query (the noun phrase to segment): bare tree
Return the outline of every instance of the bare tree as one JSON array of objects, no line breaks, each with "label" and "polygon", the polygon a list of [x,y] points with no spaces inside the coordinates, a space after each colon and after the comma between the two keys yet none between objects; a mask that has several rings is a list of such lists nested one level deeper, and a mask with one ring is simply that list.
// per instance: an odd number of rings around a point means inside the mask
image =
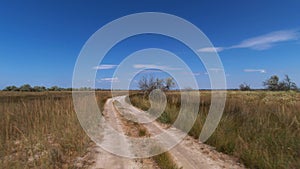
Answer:
[{"label": "bare tree", "polygon": [[175,84],[173,78],[169,78],[163,79],[156,78],[156,79],[152,76],[151,75],[148,79],[147,76],[144,76],[139,80],[138,85],[140,89],[140,90],[144,91],[145,94],[149,94],[152,90],[157,89],[166,90],[170,90]]},{"label": "bare tree", "polygon": [[283,90],[297,90],[297,86],[296,83],[292,82],[289,76],[287,75],[285,75],[285,79],[279,84],[282,84],[283,88]]},{"label": "bare tree", "polygon": [[263,82],[263,85],[266,86],[267,89],[273,91],[279,90],[279,77],[276,75],[271,76],[270,78]]},{"label": "bare tree", "polygon": [[143,76],[139,81],[138,84],[140,89],[144,91],[145,91],[149,88],[148,85],[148,81],[147,77]]},{"label": "bare tree", "polygon": [[170,90],[175,84],[174,79],[170,77],[168,78],[166,78],[165,87],[166,90]]},{"label": "bare tree", "polygon": [[241,91],[250,91],[251,89],[249,84],[245,83],[244,83],[239,86]]},{"label": "bare tree", "polygon": [[285,75],[285,79],[283,81],[279,81],[279,80],[278,76],[274,75],[272,76],[267,80],[263,82],[264,86],[266,86],[267,89],[274,91],[284,90],[286,91],[293,90],[297,90],[298,88],[296,84],[297,83],[292,82],[289,76],[287,75]]},{"label": "bare tree", "polygon": [[153,90],[157,88],[156,82],[157,84],[157,79],[155,80],[153,76],[150,76],[150,78],[146,77],[148,76],[143,76],[139,81],[138,83],[139,87],[143,92],[144,90],[144,93],[149,93]]}]

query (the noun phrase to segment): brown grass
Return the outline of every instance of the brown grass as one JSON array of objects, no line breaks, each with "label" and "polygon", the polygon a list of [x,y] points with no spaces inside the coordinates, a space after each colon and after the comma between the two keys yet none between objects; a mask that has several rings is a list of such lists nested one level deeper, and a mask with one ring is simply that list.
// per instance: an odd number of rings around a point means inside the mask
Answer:
[{"label": "brown grass", "polygon": [[[295,92],[267,92],[262,91],[258,92],[228,92],[226,104],[223,116],[219,125],[214,133],[206,143],[215,147],[220,151],[238,157],[244,164],[250,168],[281,169],[300,168],[300,105],[300,94]],[[167,107],[164,112],[158,120],[165,123],[173,123],[177,116],[180,106],[180,92],[169,92],[167,95],[168,102]],[[199,109],[199,115],[193,127],[189,133],[193,137],[198,138],[208,112],[210,104],[210,92],[201,92],[201,99]],[[131,102],[136,106],[145,110],[150,106],[149,101],[140,94],[130,95]]]},{"label": "brown grass", "polygon": [[[169,152],[165,152],[163,153],[162,153],[158,155],[152,157],[152,158],[158,165],[161,169],[180,169],[176,164],[173,159]],[[155,150],[153,151],[157,152],[160,150]],[[158,148],[160,147],[155,147]]]},{"label": "brown grass", "polygon": [[[74,167],[75,159],[85,154],[88,146],[90,146],[91,142],[89,138],[82,129],[77,119],[77,117],[73,107],[72,96],[71,92],[48,92],[34,93],[12,92],[0,92],[0,99],[0,168],[70,168]],[[101,91],[103,92],[97,92],[97,98],[100,108],[102,108],[106,99],[110,97],[110,93]]]}]

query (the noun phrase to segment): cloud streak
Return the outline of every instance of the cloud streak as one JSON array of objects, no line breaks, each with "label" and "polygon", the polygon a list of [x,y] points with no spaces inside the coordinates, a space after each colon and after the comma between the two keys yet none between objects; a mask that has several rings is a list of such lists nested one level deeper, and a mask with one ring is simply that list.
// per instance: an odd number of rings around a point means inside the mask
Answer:
[{"label": "cloud streak", "polygon": [[98,66],[93,67],[93,69],[101,70],[112,69],[116,68],[117,66],[118,65],[107,64],[103,64]]},{"label": "cloud streak", "polygon": [[299,37],[300,35],[298,30],[282,30],[278,31],[270,32],[270,33],[255,37],[243,40],[238,44],[228,47],[208,47],[199,49],[198,52],[218,52],[229,49],[248,48],[254,50],[265,50],[269,49],[275,45],[276,44],[282,42],[290,41],[299,39]]},{"label": "cloud streak", "polygon": [[282,31],[277,31],[273,32],[260,36],[244,40],[240,44],[230,47],[233,48],[248,48],[256,50],[263,50],[271,48],[274,44],[281,42],[289,41],[298,39],[299,35],[298,31],[292,30],[284,30]]},{"label": "cloud streak", "polygon": [[266,73],[266,70],[264,69],[244,69],[244,72],[253,72]]},{"label": "cloud streak", "polygon": [[97,82],[119,82],[119,80],[116,76],[115,78],[101,78],[100,81]]},{"label": "cloud streak", "polygon": [[164,72],[162,70],[154,69],[146,69],[144,70],[143,70],[139,73],[159,73]]},{"label": "cloud streak", "polygon": [[[200,72],[182,72],[183,75],[190,75],[197,76],[201,76],[202,73]],[[204,73],[203,72],[203,74],[204,74]]]},{"label": "cloud streak", "polygon": [[153,69],[168,70],[182,70],[181,68],[177,68],[166,66],[157,65],[151,64],[136,64],[132,66],[137,69]]},{"label": "cloud streak", "polygon": [[198,49],[198,52],[219,52],[224,50],[224,48],[222,47],[208,47],[204,48]]}]

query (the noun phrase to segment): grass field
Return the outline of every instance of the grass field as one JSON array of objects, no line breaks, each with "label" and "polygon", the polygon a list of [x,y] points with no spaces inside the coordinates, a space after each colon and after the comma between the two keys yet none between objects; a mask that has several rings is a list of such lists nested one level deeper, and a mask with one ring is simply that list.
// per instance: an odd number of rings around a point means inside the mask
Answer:
[{"label": "grass field", "polygon": [[[258,91],[248,92],[230,91],[227,95],[226,105],[223,116],[219,125],[214,133],[206,143],[215,147],[219,151],[238,157],[247,167],[251,168],[274,169],[293,169],[300,168],[300,94],[295,92],[274,92]],[[165,110],[158,120],[164,123],[173,123],[178,114],[180,106],[180,92],[167,92],[167,98],[168,102]],[[201,98],[198,117],[192,129],[190,130],[189,135],[198,138],[208,112],[210,104],[210,92],[201,92]],[[131,102],[137,107],[146,110],[150,107],[149,101],[141,94],[134,94],[130,96]]]},{"label": "grass field", "polygon": [[[90,140],[82,129],[78,121],[73,107],[72,96],[71,92],[0,92],[0,168],[76,168],[74,165],[77,157],[83,156],[86,152],[88,147],[92,144]],[[282,169],[300,168],[300,94],[295,92],[228,92],[225,110],[221,121],[216,131],[206,143],[216,147],[220,151],[236,156],[246,165],[250,168]],[[180,105],[180,92],[167,92],[168,105],[159,120],[164,123],[173,123],[177,116]],[[210,105],[210,92],[201,92],[201,100],[199,110],[199,115],[194,126],[189,134],[197,138],[200,132]],[[130,97],[132,103],[136,106],[146,110],[150,105],[147,99],[139,94],[132,94]],[[111,97],[109,91],[100,91],[96,93],[97,99],[100,109],[102,109],[106,99]]]},{"label": "grass field", "polygon": [[[88,146],[92,144],[90,140],[81,127],[77,119],[72,100],[72,92],[31,92],[27,93],[23,92],[0,92],[0,164],[0,168],[75,168],[74,164],[77,158],[85,154]],[[110,92],[102,91],[96,93],[98,104],[102,109],[106,99],[110,97]]]}]

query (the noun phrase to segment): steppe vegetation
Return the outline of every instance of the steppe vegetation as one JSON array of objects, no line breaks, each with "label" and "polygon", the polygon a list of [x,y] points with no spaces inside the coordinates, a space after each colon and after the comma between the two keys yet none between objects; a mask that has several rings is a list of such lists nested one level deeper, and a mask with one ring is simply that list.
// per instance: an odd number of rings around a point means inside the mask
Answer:
[{"label": "steppe vegetation", "polygon": [[[9,86],[0,92],[0,167],[11,168],[78,168],[77,164],[78,158],[84,156],[93,144],[81,127],[74,110],[72,93],[56,86],[48,88],[26,85],[18,87]],[[266,89],[258,91],[228,91],[226,103],[223,116],[216,130],[205,143],[215,147],[219,151],[235,156],[249,168],[280,169],[300,168],[300,96],[296,84],[292,82],[288,76],[281,82],[277,76],[273,76],[264,82]],[[162,123],[171,124],[176,120],[181,104],[181,92],[169,90],[175,85],[172,78],[162,79],[156,79],[152,77],[149,81],[145,78],[140,81],[141,91],[132,91],[129,97],[132,104],[140,109],[147,110],[151,106],[147,96],[155,89],[162,90],[166,93],[167,103],[165,110],[157,120]],[[189,134],[197,139],[207,116],[211,102],[211,91],[200,91],[200,100],[198,117]],[[99,106],[102,111],[106,100],[111,97],[111,91],[96,91],[96,97]],[[168,165],[165,159],[170,159],[166,153],[152,158],[161,166]],[[143,137],[147,135],[147,131],[139,127],[136,131],[138,137]],[[252,90],[246,82],[242,87],[246,90]],[[91,91],[90,87],[77,90]],[[199,92],[196,90],[185,90],[184,92]],[[198,104],[190,99],[189,103]],[[119,91],[119,96],[126,93]]]},{"label": "steppe vegetation", "polygon": [[[81,127],[74,110],[72,96],[72,92],[0,92],[0,164],[0,168],[76,168],[77,159],[87,153],[87,148],[93,144]],[[106,91],[96,92],[97,99],[100,107],[102,109],[106,99],[110,97],[110,92]]]},{"label": "steppe vegetation", "polygon": [[[216,131],[205,143],[215,147],[219,151],[238,157],[247,167],[252,168],[275,169],[283,169],[300,168],[300,121],[300,94],[295,91],[281,92],[259,91],[247,91],[243,92],[239,91],[228,91],[226,104],[223,116]],[[178,114],[180,106],[180,92],[172,91],[166,92],[167,102],[167,106],[163,113],[157,120],[163,123],[172,124],[175,120]],[[211,94],[210,91],[201,91],[199,110],[199,114],[195,123],[189,134],[195,138],[198,138],[209,110]],[[146,111],[151,106],[147,96],[141,93],[130,95],[130,100],[132,104]]]}]

